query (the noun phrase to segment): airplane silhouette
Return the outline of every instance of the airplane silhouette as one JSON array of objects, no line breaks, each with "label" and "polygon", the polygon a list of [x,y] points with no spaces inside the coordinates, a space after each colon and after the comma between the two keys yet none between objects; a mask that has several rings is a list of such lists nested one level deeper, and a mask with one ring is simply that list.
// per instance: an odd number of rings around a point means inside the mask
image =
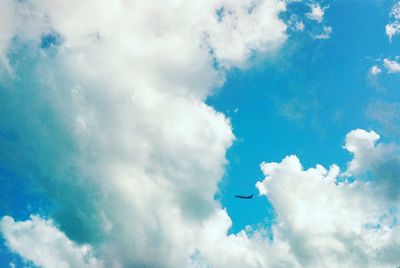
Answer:
[{"label": "airplane silhouette", "polygon": [[253,194],[252,194],[248,196],[239,195],[235,195],[235,198],[246,199],[252,199],[253,198]]}]

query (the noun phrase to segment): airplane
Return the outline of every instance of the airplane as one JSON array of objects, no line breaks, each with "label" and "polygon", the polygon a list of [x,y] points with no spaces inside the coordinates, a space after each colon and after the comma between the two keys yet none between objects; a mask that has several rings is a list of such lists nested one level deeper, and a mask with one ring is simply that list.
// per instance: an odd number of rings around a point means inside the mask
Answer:
[{"label": "airplane", "polygon": [[239,195],[235,195],[236,198],[245,199],[252,199],[253,198],[253,194],[252,194],[248,196]]}]

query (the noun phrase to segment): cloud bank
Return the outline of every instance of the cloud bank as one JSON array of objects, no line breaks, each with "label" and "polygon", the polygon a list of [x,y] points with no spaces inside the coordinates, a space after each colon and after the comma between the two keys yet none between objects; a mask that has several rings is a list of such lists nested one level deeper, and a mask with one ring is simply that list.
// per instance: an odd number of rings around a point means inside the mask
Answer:
[{"label": "cloud bank", "polygon": [[[54,209],[49,216],[57,223],[57,228],[43,220],[35,218],[24,222],[3,218],[3,232],[10,248],[37,265],[52,267],[54,256],[65,248],[79,252],[81,245],[90,245],[101,263],[106,267],[136,267],[151,266],[180,267],[198,261],[202,255],[212,265],[221,261],[210,246],[214,236],[222,237],[221,251],[227,260],[233,256],[223,245],[240,244],[241,264],[250,267],[255,265],[249,246],[242,246],[239,238],[227,238],[226,232],[230,224],[230,218],[214,198],[226,164],[225,153],[234,140],[229,119],[205,104],[204,99],[223,83],[225,71],[235,67],[244,69],[255,53],[266,56],[276,52],[286,40],[286,25],[278,16],[286,9],[283,1],[168,1],[156,4],[148,1],[78,1],[58,2],[41,0],[37,1],[4,1],[1,9],[3,26],[0,31],[0,46],[3,63],[1,67],[1,126],[15,138],[1,137],[1,160],[6,166],[37,189],[46,194],[53,203]],[[40,240],[37,254],[32,255],[26,252],[23,241],[35,241],[37,225],[42,226],[43,232],[56,233],[63,237],[56,241]],[[73,253],[67,267],[78,267],[77,258]],[[23,236],[17,237],[13,231],[27,225]],[[49,248],[55,243],[66,243],[53,252]]]},{"label": "cloud bank", "polygon": [[[344,174],[334,165],[328,170],[319,165],[315,168],[304,170],[296,156],[289,156],[280,163],[263,163],[262,170],[267,179],[257,184],[260,194],[268,197],[277,212],[277,224],[273,226],[273,240],[269,240],[269,230],[249,227],[237,234],[226,235],[232,223],[228,214],[214,198],[226,164],[225,153],[234,140],[230,120],[203,102],[224,80],[226,71],[232,68],[245,68],[255,54],[268,55],[276,52],[287,40],[286,25],[279,17],[286,7],[283,1],[167,1],[156,4],[144,1],[77,1],[59,2],[41,0],[37,1],[3,1],[1,10],[0,51],[2,59],[1,72],[1,125],[10,135],[1,135],[1,161],[23,178],[45,193],[54,204],[50,222],[36,216],[22,222],[5,215],[1,221],[1,230],[9,249],[41,267],[274,267],[334,266],[361,267],[367,265],[394,266],[399,245],[397,224],[398,178],[396,171],[399,166],[396,146],[376,144],[379,137],[376,133],[357,130],[346,136],[346,148],[355,156]],[[343,180],[346,176],[355,176],[355,183]],[[368,181],[359,180],[356,176],[368,176]]]}]

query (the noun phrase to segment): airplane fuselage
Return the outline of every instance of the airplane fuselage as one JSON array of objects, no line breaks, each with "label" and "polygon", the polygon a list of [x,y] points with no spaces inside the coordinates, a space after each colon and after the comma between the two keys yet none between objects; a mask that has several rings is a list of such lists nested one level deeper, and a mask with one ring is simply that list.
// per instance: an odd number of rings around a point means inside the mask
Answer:
[{"label": "airplane fuselage", "polygon": [[252,199],[253,198],[253,194],[252,194],[248,196],[239,195],[235,195],[236,198],[245,199]]}]

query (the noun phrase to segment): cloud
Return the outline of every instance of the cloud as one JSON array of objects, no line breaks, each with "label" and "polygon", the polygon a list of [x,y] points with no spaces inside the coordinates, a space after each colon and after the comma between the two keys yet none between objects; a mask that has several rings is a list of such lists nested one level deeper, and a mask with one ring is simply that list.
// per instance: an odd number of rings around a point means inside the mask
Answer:
[{"label": "cloud", "polygon": [[292,122],[299,126],[303,126],[308,124],[315,128],[318,128],[318,122],[316,114],[318,114],[318,100],[312,95],[308,95],[310,96],[305,96],[301,99],[297,98],[290,99],[286,99],[281,103],[277,104],[277,114],[283,118]]},{"label": "cloud", "polygon": [[[322,6],[314,1],[309,0],[303,1],[292,0],[286,1],[288,13],[286,12],[287,19],[288,33],[301,32],[309,32],[309,35],[314,39],[329,39],[332,31],[332,27],[326,25],[325,12],[330,6]],[[290,11],[294,11],[293,13]]]},{"label": "cloud", "polygon": [[377,122],[381,126],[382,130],[387,137],[392,135],[396,136],[400,134],[400,103],[396,102],[374,102],[369,104],[366,110],[366,115],[371,119]]},{"label": "cloud", "polygon": [[[266,178],[256,184],[261,195],[267,197],[274,207],[277,217],[272,229],[273,240],[269,240],[269,232],[261,227],[247,227],[237,234],[225,235],[232,224],[225,210],[217,209],[200,224],[191,223],[192,235],[196,237],[195,241],[186,240],[186,247],[192,245],[193,249],[187,263],[191,267],[314,267],[318,266],[341,267],[392,267],[397,265],[397,253],[400,248],[398,217],[399,185],[398,169],[400,165],[397,147],[379,143],[379,136],[376,132],[357,129],[346,134],[345,148],[354,155],[345,172],[341,172],[338,166],[334,164],[328,169],[318,164],[314,168],[304,169],[296,156],[288,156],[279,163],[262,163],[261,168]],[[90,254],[86,246],[77,246],[69,240],[50,222],[34,217],[29,221],[15,223],[9,216],[2,219],[2,231],[10,247],[24,257],[38,264],[64,260],[49,258],[57,255],[59,251],[70,252],[67,264],[79,268],[83,257],[86,266],[89,260],[99,268],[102,264]],[[119,263],[121,257],[115,250],[122,250],[115,242],[111,245],[101,244],[108,250],[104,253],[97,248],[96,255],[105,258],[109,253],[108,265],[125,266],[155,265],[157,262],[146,261],[141,263]],[[176,235],[188,236],[188,230],[176,220],[167,230],[179,229]],[[29,240],[41,249],[31,253]],[[356,178],[352,183],[344,178],[350,174]],[[366,172],[372,172],[366,177]],[[124,235],[130,234],[125,230]],[[35,237],[46,238],[42,240]]]},{"label": "cloud", "polygon": [[305,15],[308,19],[317,23],[318,23],[319,27],[314,27],[317,28],[312,31],[311,36],[314,39],[329,39],[331,36],[332,30],[333,30],[331,26],[324,25],[324,20],[325,10],[329,8],[329,6],[321,7],[318,3],[312,2],[311,3],[307,5],[310,7],[310,12],[305,14]]},{"label": "cloud", "polygon": [[377,75],[383,71],[377,66],[375,65],[371,67],[370,72],[371,75]]},{"label": "cloud", "polygon": [[[373,65],[369,70],[367,76],[367,80],[369,85],[377,90],[384,92],[385,90],[385,89],[380,83],[380,82],[379,78],[383,71],[383,66],[381,67],[377,65]],[[377,61],[381,61],[380,59]]]},{"label": "cloud", "polygon": [[204,42],[209,46],[216,58],[222,66],[229,68],[233,66],[244,66],[247,59],[251,56],[253,52],[266,53],[273,51],[280,47],[287,37],[285,33],[287,25],[278,18],[279,13],[285,11],[285,5],[283,1],[221,1],[215,14],[216,20],[211,20],[204,35]]},{"label": "cloud", "polygon": [[384,66],[387,70],[388,73],[395,73],[400,72],[400,64],[396,61],[385,58],[383,61]]},{"label": "cloud", "polygon": [[[394,255],[398,250],[398,228],[389,224],[394,216],[387,212],[387,202],[396,200],[396,169],[397,157],[379,145],[352,151],[360,169],[350,169],[362,173],[360,168],[374,166],[373,175],[385,171],[384,187],[376,187],[377,193],[386,193],[393,199],[383,198],[362,181],[357,184],[336,183],[340,173],[336,165],[327,170],[321,166],[304,171],[297,157],[291,156],[279,163],[262,164],[267,179],[257,184],[261,194],[267,195],[277,211],[278,224],[273,226],[273,241],[269,241],[267,229],[249,227],[237,234],[226,235],[232,223],[230,217],[214,197],[226,163],[225,153],[235,139],[229,119],[203,102],[225,80],[225,70],[247,67],[254,53],[266,55],[276,52],[286,39],[286,25],[279,17],[285,6],[283,1],[212,1],[192,2],[170,1],[154,4],[148,1],[78,1],[59,2],[40,0],[35,2],[19,1],[7,2],[4,17],[14,19],[0,43],[11,73],[1,75],[1,94],[0,125],[18,138],[1,141],[1,161],[36,188],[41,189],[53,203],[55,211],[48,215],[56,224],[38,217],[16,222],[9,216],[2,217],[1,230],[10,249],[38,265],[76,267],[87,265],[109,267],[170,267],[193,266],[208,267],[288,267],[345,265],[358,268],[363,264],[396,265]],[[365,146],[357,135],[352,145]],[[379,156],[372,159],[361,156],[365,152]],[[372,165],[363,164],[366,159],[380,163]],[[31,251],[33,242],[38,250]],[[369,228],[378,225],[383,228]]]},{"label": "cloud", "polygon": [[13,15],[16,13],[14,1],[5,1],[2,3],[2,7],[0,13],[0,21],[1,25],[3,25],[0,30],[0,52],[2,56],[2,57],[6,57],[5,52],[15,32],[16,32],[17,24],[16,16]]},{"label": "cloud", "polygon": [[[380,67],[377,65],[372,66],[369,71],[369,77],[373,83],[377,84],[377,82],[373,80],[376,79],[378,74],[382,73],[382,69],[384,68],[387,74],[394,74],[400,72],[400,63],[395,60],[391,60],[387,58],[385,58],[382,60],[378,59],[381,63],[382,67]],[[380,86],[378,85],[377,85],[378,87]],[[397,56],[396,59],[398,58]]]},{"label": "cloud", "polygon": [[[376,144],[379,137],[376,133],[358,129],[350,132],[346,137],[345,148],[354,154],[353,160],[349,163],[348,170],[342,173],[336,164],[327,169],[319,165],[314,168],[304,170],[297,156],[288,156],[279,163],[261,163],[261,169],[266,177],[256,185],[262,195],[266,196],[272,204],[277,214],[277,223],[274,227],[274,242],[286,243],[290,253],[302,267],[388,267],[398,265],[395,255],[400,246],[400,241],[396,237],[400,229],[397,223],[398,215],[398,194],[394,200],[388,197],[392,187],[399,191],[398,182],[399,178],[398,174],[390,180],[388,174],[399,168],[400,159],[385,144]],[[357,177],[353,183],[343,179],[350,170]],[[367,180],[362,179],[367,171],[372,172]],[[385,185],[391,187],[381,187]]]},{"label": "cloud", "polygon": [[390,13],[390,16],[394,18],[395,19],[400,19],[400,2],[399,2],[395,4],[394,4]]},{"label": "cloud", "polygon": [[278,114],[287,119],[293,121],[297,123],[299,123],[303,122],[309,112],[313,108],[298,100],[292,100],[294,101],[287,102],[280,105],[278,109]]},{"label": "cloud", "polygon": [[400,2],[398,2],[394,4],[389,15],[392,21],[385,26],[386,33],[389,38],[390,42],[392,39],[392,38],[400,32]]},{"label": "cloud", "polygon": [[352,131],[346,135],[346,142],[344,148],[354,155],[353,160],[349,164],[347,172],[357,174],[366,169],[366,167],[371,165],[376,162],[379,157],[379,153],[376,149],[376,142],[381,138],[376,132],[372,131],[368,132],[361,129],[357,129]]},{"label": "cloud", "polygon": [[383,201],[388,207],[392,206],[391,201],[399,199],[400,189],[397,185],[400,180],[397,170],[400,168],[399,147],[393,144],[376,143],[381,138],[376,132],[372,131],[367,132],[367,131],[360,129],[356,129],[346,135],[346,143],[344,147],[351,153],[353,154],[353,158],[348,164],[347,171],[343,174],[364,178],[375,186],[374,193],[380,196],[379,199]]},{"label": "cloud", "polygon": [[[6,238],[11,250],[39,265],[46,264],[50,254],[61,252],[68,243],[71,251],[80,250],[80,244],[90,245],[99,261],[107,267],[129,267],[154,266],[177,267],[184,266],[200,256],[210,263],[220,263],[219,255],[209,256],[213,251],[205,237],[220,236],[225,245],[235,244],[245,267],[255,266],[250,247],[241,245],[243,238],[227,237],[230,220],[218,201],[214,200],[227,161],[224,155],[234,140],[230,121],[203,101],[224,82],[226,69],[247,67],[254,54],[269,55],[276,52],[286,40],[286,24],[279,18],[285,7],[284,1],[169,1],[155,4],[148,1],[61,1],[5,1],[2,19],[10,18],[9,28],[4,28],[0,46],[6,60],[2,67],[13,71],[1,73],[1,94],[0,125],[17,138],[2,140],[0,161],[28,183],[32,189],[39,189],[52,203],[55,209],[45,216],[53,219],[57,226],[38,218],[16,223],[10,217],[3,218],[3,233],[19,226],[41,226],[51,234],[58,234],[61,242],[41,241],[38,255],[30,255],[22,245],[24,240],[31,241],[36,235],[35,229],[28,228],[22,237],[11,231]],[[227,260],[233,255],[222,247],[223,255]],[[73,258],[70,267],[77,267],[75,262]],[[47,245],[55,249],[45,249]]]},{"label": "cloud", "polygon": [[308,18],[317,22],[320,23],[322,22],[324,17],[325,11],[329,6],[322,7],[317,3],[312,3],[308,6],[310,6],[310,12],[306,14],[307,18]]},{"label": "cloud", "polygon": [[396,21],[396,22],[391,23],[386,25],[385,28],[386,33],[389,38],[390,42],[392,39],[392,38],[400,32],[400,23]]},{"label": "cloud", "polygon": [[329,39],[331,36],[332,31],[332,27],[328,26],[324,26],[326,27],[323,27],[323,32],[319,34],[313,35],[311,36],[315,39]]},{"label": "cloud", "polygon": [[53,222],[44,220],[36,216],[32,216],[31,219],[23,222],[16,222],[10,217],[5,216],[0,220],[0,229],[4,236],[10,248],[14,251],[19,253],[22,257],[35,263],[35,264],[45,268],[49,267],[102,267],[101,263],[97,261],[93,255],[90,247],[86,245],[79,246],[70,240],[51,223]]}]

